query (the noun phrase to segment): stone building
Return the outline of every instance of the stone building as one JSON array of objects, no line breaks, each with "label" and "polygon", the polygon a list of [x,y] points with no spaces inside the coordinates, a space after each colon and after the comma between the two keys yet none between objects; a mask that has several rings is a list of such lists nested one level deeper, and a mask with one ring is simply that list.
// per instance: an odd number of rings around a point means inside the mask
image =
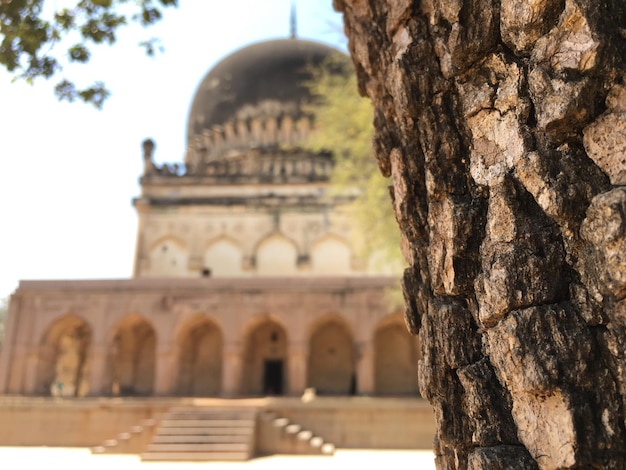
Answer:
[{"label": "stone building", "polygon": [[188,144],[184,165],[156,165],[153,160],[155,143],[147,139],[143,145],[144,173],[141,179],[141,194],[134,202],[139,222],[133,279],[124,280],[22,281],[11,298],[4,345],[0,359],[0,394],[83,396],[221,396],[298,395],[312,387],[321,395],[417,395],[416,340],[407,333],[401,314],[390,310],[387,293],[397,285],[397,277],[360,258],[351,247],[350,194],[337,195],[328,190],[333,155],[305,150],[301,144],[315,127],[314,117],[307,113],[310,96],[302,83],[310,74],[309,66],[319,65],[334,49],[298,38],[255,43],[225,58],[206,75],[195,94],[188,121]]}]

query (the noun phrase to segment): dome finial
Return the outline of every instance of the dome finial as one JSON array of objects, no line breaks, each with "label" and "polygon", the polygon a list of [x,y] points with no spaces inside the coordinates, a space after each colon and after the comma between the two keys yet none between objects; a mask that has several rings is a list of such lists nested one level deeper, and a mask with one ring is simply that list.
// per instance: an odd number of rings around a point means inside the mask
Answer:
[{"label": "dome finial", "polygon": [[290,21],[290,38],[295,39],[296,37],[297,27],[297,23],[296,6],[295,1],[292,0],[291,4]]}]

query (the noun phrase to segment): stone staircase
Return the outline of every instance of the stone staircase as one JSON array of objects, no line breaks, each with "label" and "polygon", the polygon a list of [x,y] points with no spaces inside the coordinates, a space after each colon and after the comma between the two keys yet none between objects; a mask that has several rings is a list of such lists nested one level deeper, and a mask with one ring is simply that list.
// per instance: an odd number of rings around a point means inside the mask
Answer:
[{"label": "stone staircase", "polygon": [[289,419],[282,417],[271,411],[263,411],[259,417],[259,429],[258,444],[260,451],[266,454],[313,455],[323,455],[332,456],[335,452],[335,448],[334,444],[327,442],[320,436],[296,423],[290,421]]},{"label": "stone staircase", "polygon": [[157,420],[153,419],[144,419],[141,424],[133,426],[125,432],[121,432],[114,438],[105,440],[102,444],[91,448],[92,454],[139,454],[144,450],[151,440]]},{"label": "stone staircase", "polygon": [[171,409],[160,422],[145,452],[141,454],[141,460],[146,461],[196,461],[200,460],[243,461],[250,459],[254,455],[256,420],[257,410],[253,408],[227,408],[177,407]]}]

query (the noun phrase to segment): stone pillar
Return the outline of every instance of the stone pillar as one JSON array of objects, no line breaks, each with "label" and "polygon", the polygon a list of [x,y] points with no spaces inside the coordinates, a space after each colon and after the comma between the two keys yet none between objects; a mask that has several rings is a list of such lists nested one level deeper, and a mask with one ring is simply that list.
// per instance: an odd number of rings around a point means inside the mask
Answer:
[{"label": "stone pillar", "polygon": [[107,345],[103,343],[92,344],[91,349],[91,354],[89,368],[89,389],[88,396],[100,396],[107,395],[109,391],[104,390],[105,384],[107,361]]},{"label": "stone pillar", "polygon": [[369,341],[357,342],[355,349],[357,381],[357,394],[362,395],[372,395],[374,392],[374,350],[373,343]]},{"label": "stone pillar", "polygon": [[25,384],[26,368],[27,370],[28,349],[22,345],[15,345],[12,352],[10,365],[7,369],[7,374],[8,373],[6,389],[3,393],[16,394],[26,394]]},{"label": "stone pillar", "polygon": [[14,358],[16,354],[15,348],[17,347],[16,343],[18,315],[20,300],[15,294],[10,300],[8,314],[6,322],[4,337],[4,342],[0,356],[0,395],[9,392],[9,376],[11,369],[15,364]]},{"label": "stone pillar", "polygon": [[222,374],[222,391],[221,395],[225,397],[235,397],[240,394],[242,366],[242,349],[240,344],[236,343],[226,343],[224,347]]},{"label": "stone pillar", "polygon": [[287,373],[287,394],[297,396],[302,395],[306,386],[306,361],[308,352],[306,344],[302,343],[291,343],[289,346],[289,355],[287,361],[288,366]]},{"label": "stone pillar", "polygon": [[[40,392],[37,388],[37,380],[39,361],[39,355],[36,349],[36,346],[33,345],[31,349],[26,353],[26,371],[24,383],[24,393],[27,395],[34,395]],[[44,392],[48,392],[47,390]]]},{"label": "stone pillar", "polygon": [[157,346],[155,366],[155,383],[153,391],[153,395],[158,396],[167,396],[173,394],[173,381],[175,372],[176,358],[176,350],[169,344],[159,348]]}]

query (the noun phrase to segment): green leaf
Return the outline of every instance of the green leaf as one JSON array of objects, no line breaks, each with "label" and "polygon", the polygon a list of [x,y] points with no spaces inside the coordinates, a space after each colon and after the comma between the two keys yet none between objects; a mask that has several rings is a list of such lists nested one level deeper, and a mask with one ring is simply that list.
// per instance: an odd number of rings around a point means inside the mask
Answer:
[{"label": "green leaf", "polygon": [[[162,12],[165,7],[177,6],[177,0],[76,0],[73,6],[65,7],[54,13],[49,20],[42,18],[43,0],[0,0],[0,66],[4,67],[16,77],[31,83],[39,77],[51,78],[62,69],[60,59],[64,62],[85,63],[91,59],[90,45],[95,44],[111,44],[115,42],[119,28],[133,22],[146,27],[162,18]],[[77,90],[70,79],[62,79],[55,88],[55,93],[59,99],[71,101],[78,99],[92,104],[100,108],[110,94],[100,82],[82,90]],[[82,36],[82,41],[70,47],[65,55],[54,50],[54,45],[76,35]],[[153,55],[162,48],[155,38],[140,42],[147,55]]]},{"label": "green leaf", "polygon": [[68,51],[69,56],[71,61],[84,63],[88,61],[90,57],[90,53],[88,49],[82,44],[78,44],[71,47]]}]

